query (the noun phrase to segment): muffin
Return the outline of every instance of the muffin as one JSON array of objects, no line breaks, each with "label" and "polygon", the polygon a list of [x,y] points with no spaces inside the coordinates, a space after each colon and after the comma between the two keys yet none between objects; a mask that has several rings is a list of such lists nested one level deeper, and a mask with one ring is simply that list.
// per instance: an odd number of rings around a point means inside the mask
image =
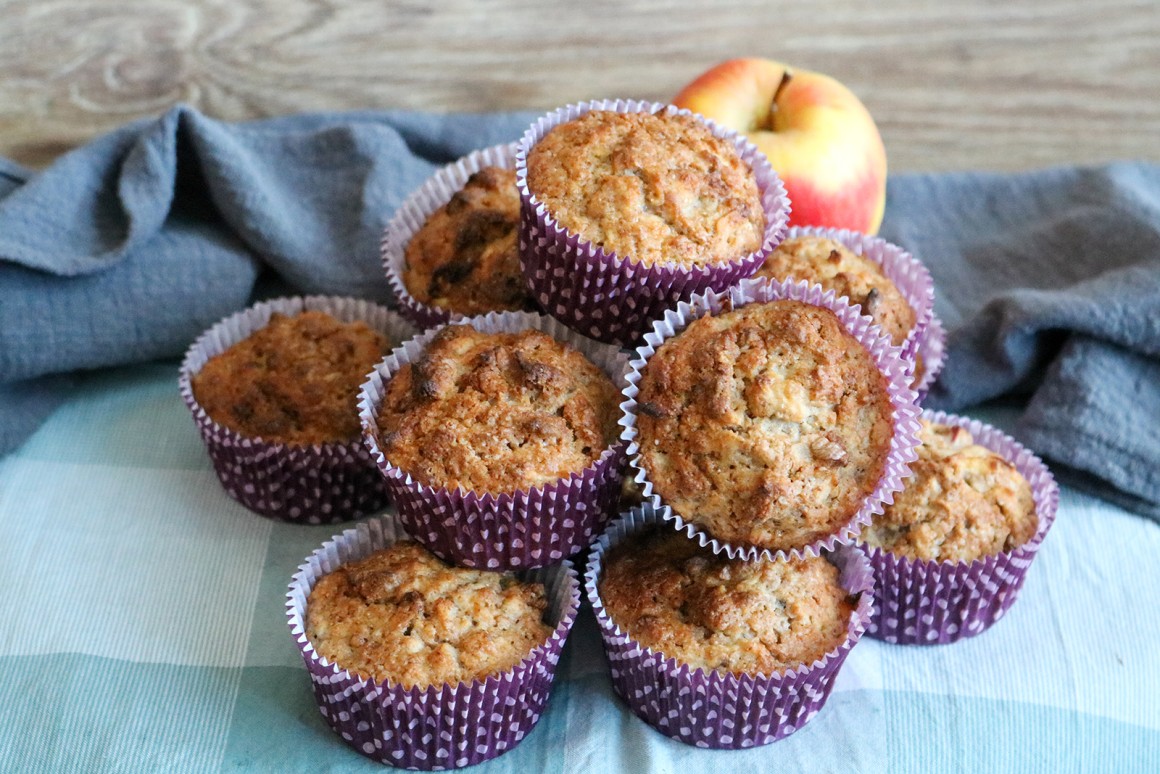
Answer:
[{"label": "muffin", "polygon": [[438,169],[400,204],[384,230],[380,244],[382,267],[403,315],[423,330],[459,317],[506,309],[534,309],[519,267],[518,240],[519,195],[514,181],[515,142],[482,148]]},{"label": "muffin", "polygon": [[814,282],[860,306],[863,313],[871,317],[897,347],[903,344],[916,323],[916,314],[896,285],[888,278],[877,263],[856,253],[837,239],[811,234],[791,235],[766,256],[765,260],[754,276],[778,280],[789,278]]},{"label": "muffin", "polygon": [[1027,572],[1054,519],[1059,493],[1051,473],[1038,458],[1000,431],[981,422],[938,412],[925,412],[918,459],[913,466],[913,477],[894,501],[861,535],[875,575],[875,612],[869,633],[880,640],[905,644],[949,643],[983,632],[1005,615],[1018,597]]},{"label": "muffin", "polygon": [[519,262],[517,236],[519,202],[514,169],[488,166],[472,174],[451,199],[432,214],[406,245],[403,281],[410,294],[421,303],[469,316],[493,311],[533,309],[533,303],[525,288]]},{"label": "muffin", "polygon": [[653,529],[639,532],[607,552],[599,591],[606,613],[619,628],[642,645],[697,670],[769,675],[814,663],[845,640],[854,606],[840,583],[837,568],[821,556],[783,561],[761,560],[746,562],[717,555],[676,531]]},{"label": "muffin", "polygon": [[272,299],[227,317],[201,335],[188,349],[181,367],[179,385],[183,399],[190,410],[219,479],[228,494],[254,512],[283,521],[316,524],[346,521],[383,507],[388,501],[387,487],[363,443],[357,402],[361,383],[393,342],[413,335],[413,328],[393,311],[361,299],[313,296]]},{"label": "muffin", "polygon": [[628,370],[628,359],[618,348],[585,339],[549,316],[506,311],[431,330],[404,343],[378,366],[361,388],[360,409],[364,440],[395,498],[402,522],[415,538],[437,556],[462,566],[495,569],[538,567],[564,559],[585,547],[614,510],[621,487],[625,445],[617,439],[619,387]]},{"label": "muffin", "polygon": [[851,545],[810,559],[740,561],[727,559],[663,525],[656,511],[647,505],[614,521],[592,547],[585,578],[586,590],[600,628],[615,690],[641,719],[668,737],[700,747],[740,749],[773,742],[798,730],[824,707],[832,682],[852,647],[859,641],[871,616],[872,578],[865,556]]},{"label": "muffin", "polygon": [[752,274],[766,252],[783,237],[790,207],[782,185],[765,157],[741,136],[686,111],[663,105],[631,101],[602,101],[564,107],[535,122],[523,136],[515,160],[521,200],[520,237],[524,277],[540,306],[581,334],[617,345],[632,345],[667,308],[701,290],[725,288]]},{"label": "muffin", "polygon": [[765,220],[756,178],[731,143],[712,134],[704,123],[690,114],[594,110],[552,128],[527,155],[527,187],[548,210],[559,225],[604,250],[646,265],[671,263],[686,267],[725,263],[758,250],[762,246]]},{"label": "muffin", "polygon": [[286,444],[320,444],[358,439],[357,392],[365,376],[390,348],[387,337],[359,320],[345,323],[320,310],[306,310],[293,316],[274,311],[266,326],[210,359],[192,379],[193,396],[212,419],[240,434]]},{"label": "muffin", "polygon": [[547,705],[558,660],[580,606],[577,576],[568,562],[514,576],[446,567],[414,544],[392,515],[367,520],[324,543],[301,564],[290,583],[286,609],[290,631],[308,672],[319,712],[347,745],[378,762],[407,769],[454,769],[489,760],[516,746],[533,729]]},{"label": "muffin", "polygon": [[1037,518],[1030,485],[1010,461],[977,443],[966,427],[939,424],[923,419],[917,461],[911,464],[912,476],[883,513],[874,517],[861,536],[867,544],[900,556],[930,561],[972,561],[981,557],[1010,551],[1032,539],[1037,529]]},{"label": "muffin", "polygon": [[618,391],[607,374],[574,349],[538,330],[530,329],[512,333],[486,333],[464,324],[444,327],[432,338],[421,357],[399,369],[388,384],[377,418],[379,446],[390,461],[422,484],[497,494],[541,486],[580,471],[594,463],[617,436]]},{"label": "muffin", "polygon": [[510,670],[547,639],[552,630],[543,620],[547,603],[543,584],[522,582],[511,574],[451,567],[415,542],[404,539],[361,560],[344,565],[317,581],[307,601],[306,635],[319,655],[362,677],[410,688],[482,680],[491,674]]},{"label": "muffin", "polygon": [[660,499],[719,541],[777,550],[806,546],[838,531],[858,512],[883,475],[894,431],[891,403],[886,380],[870,355],[830,309],[787,299],[746,305],[733,311],[700,317],[660,346],[642,369],[635,409],[641,464]]}]

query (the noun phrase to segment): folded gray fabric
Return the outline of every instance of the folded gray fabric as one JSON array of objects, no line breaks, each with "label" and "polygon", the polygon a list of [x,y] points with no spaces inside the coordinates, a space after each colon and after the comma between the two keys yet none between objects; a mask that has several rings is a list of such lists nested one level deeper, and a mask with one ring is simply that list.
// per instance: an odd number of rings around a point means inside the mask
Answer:
[{"label": "folded gray fabric", "polygon": [[[245,123],[222,123],[180,106],[156,120],[135,123],[82,147],[35,175],[0,158],[0,455],[18,446],[69,389],[76,371],[178,356],[201,331],[271,289],[389,299],[376,245],[397,205],[437,167],[476,148],[517,139],[535,114],[444,115],[396,112],[307,115]],[[1160,515],[1160,166],[1122,163],[1096,169],[1060,168],[1025,174],[898,175],[891,178],[883,234],[927,263],[936,281],[936,309],[951,331],[946,368],[929,402],[956,412],[1004,395],[1028,400],[1017,435],[1081,484],[1142,513]]]},{"label": "folded gray fabric", "polygon": [[905,247],[928,266],[935,280],[936,310],[950,329],[946,365],[926,405],[957,412],[1001,396],[1029,399],[1013,434],[1047,459],[1067,483],[1113,499],[1122,506],[1160,519],[1160,165],[1119,163],[1097,168],[1055,168],[1020,174],[973,173],[900,176],[891,181],[882,236]]}]

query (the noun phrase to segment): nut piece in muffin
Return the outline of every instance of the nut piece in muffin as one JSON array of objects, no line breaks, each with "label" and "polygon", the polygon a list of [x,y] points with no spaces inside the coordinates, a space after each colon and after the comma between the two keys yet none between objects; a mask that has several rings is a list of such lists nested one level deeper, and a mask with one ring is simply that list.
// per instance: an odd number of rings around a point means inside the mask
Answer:
[{"label": "nut piece in muffin", "polygon": [[468,325],[450,325],[438,332],[418,359],[403,366],[389,381],[377,417],[380,447],[389,461],[424,485],[498,494],[542,486],[586,469],[616,440],[619,394],[609,377],[579,351],[535,329],[512,333],[484,333]]},{"label": "nut piece in muffin", "polygon": [[738,260],[762,247],[766,220],[755,176],[731,143],[714,136],[703,122],[689,115],[592,111],[553,128],[527,154],[527,186],[561,227],[619,256],[645,265],[674,264],[686,269]]},{"label": "nut piece in muffin", "polygon": [[361,321],[343,323],[325,312],[310,309],[292,317],[275,311],[266,326],[209,360],[192,379],[193,397],[214,421],[240,434],[291,445],[305,445],[344,442],[359,438],[360,428],[357,406],[359,388],[368,373],[390,348],[387,338]]},{"label": "nut piece in muffin", "polygon": [[883,474],[893,435],[893,412],[885,379],[869,354],[829,309],[791,300],[780,300],[698,318],[660,347],[643,368],[636,411],[641,463],[657,494],[680,515],[719,540],[773,550],[799,548],[837,532],[856,514]]},{"label": "nut piece in muffin", "polygon": [[409,688],[480,680],[518,665],[534,648],[545,642],[553,629],[543,621],[547,603],[543,584],[519,581],[513,574],[451,567],[414,542],[400,541],[361,560],[343,565],[317,582],[307,601],[306,635],[318,653],[350,672]]},{"label": "nut piece in muffin", "polygon": [[1014,466],[1000,455],[976,443],[968,430],[962,427],[934,423],[923,419],[917,461],[911,464],[911,477],[905,483],[905,488],[863,532],[861,538],[869,545],[912,559],[932,561],[970,561],[1012,550],[1031,539],[1039,526],[1030,485]]},{"label": "nut piece in muffin", "polygon": [[491,166],[483,168],[470,176],[463,188],[455,193],[448,202],[433,213],[407,244],[402,279],[409,293],[419,302],[469,316],[494,311],[535,309],[520,270],[517,238],[520,203],[514,170]]},{"label": "nut piece in muffin", "polygon": [[599,585],[600,597],[611,620],[637,642],[693,668],[766,676],[816,662],[846,639],[855,604],[840,585],[838,569],[822,557],[781,561],[762,560],[746,562],[715,555],[677,531],[651,529],[632,535],[609,551]]},{"label": "nut piece in muffin", "polygon": [[917,315],[900,291],[875,262],[858,254],[837,240],[819,236],[805,235],[784,240],[767,257],[754,276],[783,280],[789,278],[820,284],[825,290],[832,290],[839,296],[846,296],[852,304],[860,305],[863,314],[870,316],[890,338],[895,347],[901,345],[915,325]]}]

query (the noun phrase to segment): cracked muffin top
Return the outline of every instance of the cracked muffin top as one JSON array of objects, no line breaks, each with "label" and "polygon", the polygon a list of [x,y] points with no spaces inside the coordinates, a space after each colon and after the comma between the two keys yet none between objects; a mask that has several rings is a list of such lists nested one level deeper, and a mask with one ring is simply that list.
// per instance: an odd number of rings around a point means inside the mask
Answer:
[{"label": "cracked muffin top", "polygon": [[665,342],[644,366],[637,398],[637,423],[641,462],[662,501],[720,541],[774,550],[799,548],[837,532],[856,514],[883,474],[893,434],[893,412],[886,381],[869,353],[848,333],[832,310],[792,300],[780,300],[699,318]]},{"label": "cracked muffin top", "polygon": [[358,561],[345,564],[317,581],[307,601],[306,635],[318,653],[343,668],[363,676],[409,688],[471,681],[513,668],[549,637],[553,628],[543,621],[547,605],[543,584],[519,581],[514,574],[452,567],[415,542],[402,541]]},{"label": "cracked muffin top", "polygon": [[832,290],[839,296],[847,297],[850,303],[860,305],[863,314],[871,317],[897,347],[903,343],[916,323],[916,314],[897,287],[884,273],[877,263],[858,254],[836,239],[807,235],[786,239],[770,252],[754,276],[780,280],[791,278],[819,284],[826,290]]},{"label": "cracked muffin top", "polygon": [[580,472],[598,459],[617,438],[619,393],[610,378],[578,350],[534,329],[513,333],[483,333],[468,325],[450,325],[438,332],[418,359],[403,366],[388,382],[377,418],[380,446],[387,459],[422,484],[497,494],[544,485]]},{"label": "cracked muffin top", "polygon": [[652,529],[633,534],[609,551],[599,585],[600,597],[611,620],[637,642],[691,667],[743,674],[772,675],[805,664],[812,664],[845,641],[855,603],[840,585],[838,569],[822,557],[785,561],[762,560],[746,562],[717,555],[677,531]]},{"label": "cracked muffin top", "polygon": [[360,384],[389,349],[388,339],[361,321],[343,323],[323,311],[309,310],[293,316],[273,312],[267,325],[208,361],[191,381],[194,397],[211,419],[242,435],[280,443],[301,445],[343,442],[359,438],[360,428],[357,405]]},{"label": "cracked muffin top", "polygon": [[1014,466],[1000,455],[976,443],[967,428],[934,423],[923,419],[917,461],[911,464],[912,476],[904,482],[906,487],[862,533],[862,539],[868,544],[908,558],[932,561],[970,561],[1014,549],[1030,540],[1037,531],[1038,521],[1030,485]]},{"label": "cracked muffin top", "polygon": [[520,205],[514,170],[491,166],[483,168],[470,176],[463,187],[429,217],[407,244],[402,279],[409,293],[419,302],[469,316],[495,311],[535,309],[534,304],[526,290],[519,262],[517,238]]},{"label": "cracked muffin top", "polygon": [[611,253],[645,265],[674,264],[687,268],[735,261],[759,249],[763,243],[765,217],[755,176],[731,143],[714,136],[705,124],[693,116],[595,111],[552,128],[527,154],[527,185],[560,226]]}]

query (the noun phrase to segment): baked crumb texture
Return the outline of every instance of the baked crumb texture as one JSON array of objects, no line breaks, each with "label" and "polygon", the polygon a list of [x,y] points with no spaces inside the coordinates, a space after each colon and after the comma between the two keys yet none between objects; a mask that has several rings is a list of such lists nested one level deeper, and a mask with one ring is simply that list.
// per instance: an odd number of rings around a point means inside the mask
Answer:
[{"label": "baked crumb texture", "polygon": [[968,418],[931,411],[924,412],[918,461],[912,466],[914,473],[883,518],[879,517],[860,535],[874,573],[874,614],[867,633],[877,639],[899,644],[944,644],[980,634],[1004,616],[1018,598],[1027,573],[1054,520],[1060,492],[1048,468],[1036,456],[996,428]]},{"label": "baked crumb texture", "polygon": [[932,561],[969,562],[982,557],[1010,551],[1031,539],[1036,533],[1038,522],[1030,485],[1013,464],[998,454],[976,443],[970,432],[962,426],[939,424],[923,419],[920,435],[919,459],[911,465],[912,477],[905,482],[905,487],[863,533],[863,539],[867,544],[904,557]]},{"label": "baked crumb texture", "polygon": [[344,565],[317,581],[307,603],[306,635],[320,655],[347,670],[372,679],[409,688],[483,680],[486,676],[511,669],[547,640],[553,629],[543,620],[547,605],[543,584],[521,582],[512,574],[451,567],[415,542],[402,541],[361,560]]},{"label": "baked crumb texture", "polygon": [[400,522],[389,514],[367,520],[324,543],[300,565],[289,586],[286,611],[290,633],[303,660],[321,716],[347,745],[372,759],[402,769],[461,768],[489,760],[518,745],[535,726],[549,701],[557,663],[581,604],[575,570],[566,562],[519,575],[462,569],[446,565],[410,541]]},{"label": "baked crumb texture", "polygon": [[593,544],[584,580],[607,654],[614,689],[641,719],[668,737],[699,747],[738,749],[771,743],[798,730],[821,710],[846,656],[865,632],[871,617],[874,580],[866,555],[851,545],[841,545],[821,558],[729,560],[675,530],[649,505],[621,514]]},{"label": "baked crumb texture", "polygon": [[838,569],[822,557],[782,561],[762,560],[747,562],[717,555],[667,526],[637,533],[613,548],[606,556],[599,592],[608,616],[632,639],[681,663],[708,671],[770,675],[820,660],[847,638],[855,605],[840,584]]},{"label": "baked crumb texture", "polygon": [[879,264],[859,254],[837,239],[815,235],[791,235],[768,254],[755,276],[781,280],[789,278],[816,283],[861,307],[862,313],[871,317],[896,346],[901,346],[914,328],[917,318],[916,313],[897,286],[888,278]]},{"label": "baked crumb texture", "polygon": [[426,486],[496,494],[541,486],[565,479],[593,464],[616,441],[619,394],[611,379],[579,351],[536,329],[510,333],[484,333],[468,325],[450,325],[436,334],[420,357],[404,365],[388,382],[376,419],[380,449],[389,462]]},{"label": "baked crumb texture", "polygon": [[360,384],[389,348],[387,338],[360,321],[343,323],[323,311],[309,310],[292,316],[274,311],[267,325],[208,361],[191,380],[194,398],[211,419],[243,436],[259,437],[267,441],[296,445],[335,443],[358,439],[360,430],[357,405]]},{"label": "baked crumb texture", "polygon": [[691,115],[593,110],[553,128],[527,154],[527,186],[560,226],[608,252],[646,265],[675,264],[686,268],[734,261],[761,248],[764,240],[765,217],[755,175],[730,142],[714,136],[704,123]]},{"label": "baked crumb texture", "polygon": [[535,309],[526,289],[520,267],[517,239],[520,202],[513,169],[487,166],[469,176],[466,183],[429,217],[406,245],[402,278],[407,291],[418,302],[468,316],[494,311]]},{"label": "baked crumb texture", "polygon": [[829,308],[785,298],[702,316],[662,343],[642,369],[635,407],[639,463],[661,502],[720,542],[753,546],[773,551],[797,549],[838,533],[857,514],[884,474],[895,428],[888,383],[872,357]]},{"label": "baked crumb texture", "polygon": [[670,106],[630,100],[608,100],[569,105],[543,116],[528,128],[518,146],[516,157],[517,186],[521,199],[520,244],[523,275],[535,301],[548,313],[582,335],[622,347],[635,347],[666,310],[700,292],[724,290],[751,276],[768,251],[786,235],[790,207],[784,186],[763,154],[739,135]]}]

